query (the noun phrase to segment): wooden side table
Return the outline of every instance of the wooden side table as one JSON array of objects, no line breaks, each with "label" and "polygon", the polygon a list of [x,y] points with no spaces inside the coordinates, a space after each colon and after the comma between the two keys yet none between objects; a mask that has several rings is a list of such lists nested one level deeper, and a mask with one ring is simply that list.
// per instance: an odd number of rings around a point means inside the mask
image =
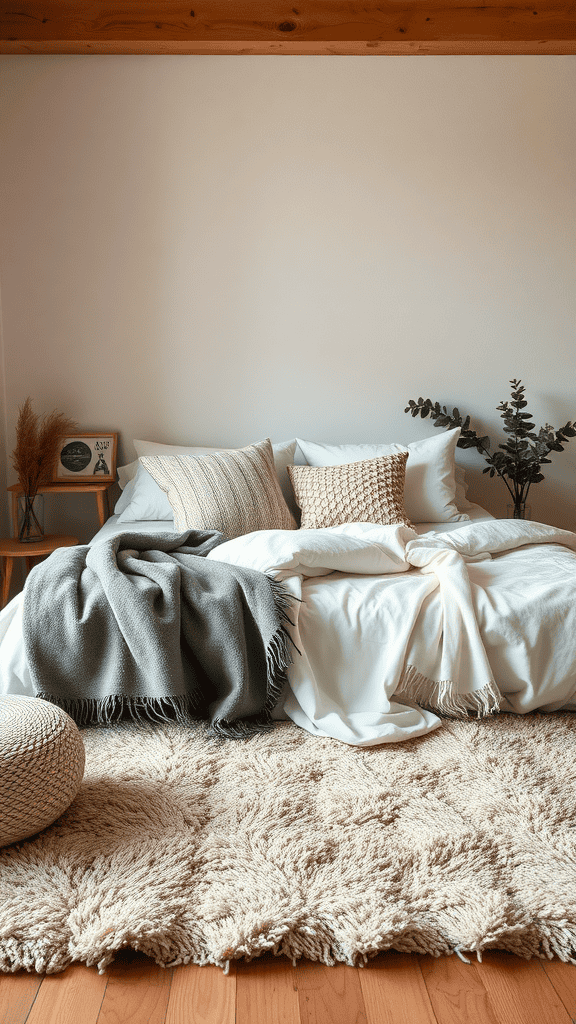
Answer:
[{"label": "wooden side table", "polygon": [[[66,482],[50,483],[38,488],[38,493],[47,494],[55,494],[92,493],[96,496],[99,521],[100,526],[103,526],[110,511],[108,491],[114,485],[114,481],[107,482],[88,482],[84,483],[76,482],[70,483]],[[12,494],[12,527],[14,535],[17,536],[18,496],[22,494],[23,490],[20,484],[16,483],[7,488]]]},{"label": "wooden side table", "polygon": [[76,537],[60,535],[45,535],[42,539],[32,542],[20,542],[15,538],[6,538],[0,539],[0,558],[4,563],[0,607],[4,608],[8,599],[10,588],[13,566],[15,558],[26,558],[26,574],[30,571],[34,559],[39,557],[48,555],[58,548],[77,545],[78,541]]}]

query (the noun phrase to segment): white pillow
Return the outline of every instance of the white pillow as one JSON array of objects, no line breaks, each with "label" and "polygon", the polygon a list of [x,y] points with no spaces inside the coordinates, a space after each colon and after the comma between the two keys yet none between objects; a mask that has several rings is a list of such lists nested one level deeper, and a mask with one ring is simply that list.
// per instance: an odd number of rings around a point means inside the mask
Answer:
[{"label": "white pillow", "polygon": [[134,460],[133,462],[124,466],[118,466],[117,469],[118,483],[122,491],[135,476],[138,468],[138,460]]},{"label": "white pillow", "polygon": [[[164,521],[173,519],[173,511],[166,494],[147,471],[142,464],[136,461],[137,470],[135,475],[126,485],[114,509],[115,514],[119,515],[119,523],[147,520],[155,520]],[[299,522],[300,511],[295,501],[286,466],[293,462],[296,443],[295,439],[273,445],[274,464],[282,492],[291,512]],[[221,449],[217,448],[168,445],[135,439],[133,443],[138,456],[157,455],[189,455],[194,456],[211,455],[217,452],[237,449]]]},{"label": "white pillow", "polygon": [[474,507],[467,497],[468,485],[466,478],[464,467],[456,464],[455,469],[455,503],[461,512],[465,512]]},{"label": "white pillow", "polygon": [[[455,469],[455,502],[460,511],[466,511],[473,506],[467,498],[468,484],[463,466],[456,464]],[[117,473],[119,485],[122,491],[136,475],[139,464],[138,459],[126,465],[117,467]],[[306,464],[303,456],[299,450],[295,453],[290,452],[290,458],[294,453],[294,464]],[[286,443],[286,449],[295,445],[295,441]],[[276,467],[280,478],[280,471],[278,465],[278,460],[275,456]],[[155,444],[137,441],[139,445]],[[289,494],[284,497],[292,498],[292,488]],[[201,449],[207,453],[215,449]],[[156,444],[155,447],[169,447]],[[277,449],[284,446],[276,445]],[[120,511],[126,507],[126,502]],[[286,466],[282,470],[286,473]],[[293,464],[287,461],[286,465]]]},{"label": "white pillow", "polygon": [[308,465],[321,466],[345,464],[391,454],[395,452],[407,451],[409,455],[406,468],[404,503],[407,516],[414,523],[455,522],[469,519],[468,515],[459,511],[455,501],[456,492],[455,475],[455,451],[460,432],[460,427],[407,445],[387,444],[330,445],[297,439],[297,444]]},{"label": "white pillow", "polygon": [[163,491],[141,463],[137,460],[137,471],[135,477],[127,484],[114,509],[115,513],[119,515],[118,522],[121,523],[148,520],[168,521],[173,519],[173,510],[168,500],[167,494]]}]

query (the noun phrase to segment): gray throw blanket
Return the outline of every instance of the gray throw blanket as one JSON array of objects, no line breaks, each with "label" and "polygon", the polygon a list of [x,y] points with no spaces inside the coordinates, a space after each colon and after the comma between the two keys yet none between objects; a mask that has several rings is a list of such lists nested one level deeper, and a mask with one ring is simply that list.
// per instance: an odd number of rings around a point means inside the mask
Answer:
[{"label": "gray throw blanket", "polygon": [[272,727],[270,714],[282,691],[290,658],[290,638],[285,626],[291,597],[280,584],[258,571],[205,559],[205,555],[224,539],[218,532],[193,531],[145,535],[127,532],[93,544],[59,549],[30,572],[24,592],[23,631],[26,656],[36,695],[65,709],[79,725],[109,723],[126,716],[148,720],[208,718],[215,733],[236,739]]}]

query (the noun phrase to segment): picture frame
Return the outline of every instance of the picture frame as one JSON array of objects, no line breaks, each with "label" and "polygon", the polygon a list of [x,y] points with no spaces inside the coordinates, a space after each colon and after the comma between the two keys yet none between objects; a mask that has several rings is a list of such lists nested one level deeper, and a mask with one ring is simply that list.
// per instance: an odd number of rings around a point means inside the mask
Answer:
[{"label": "picture frame", "polygon": [[61,483],[113,482],[116,478],[116,458],[118,433],[102,431],[91,433],[86,432],[67,435],[61,438],[52,482]]}]

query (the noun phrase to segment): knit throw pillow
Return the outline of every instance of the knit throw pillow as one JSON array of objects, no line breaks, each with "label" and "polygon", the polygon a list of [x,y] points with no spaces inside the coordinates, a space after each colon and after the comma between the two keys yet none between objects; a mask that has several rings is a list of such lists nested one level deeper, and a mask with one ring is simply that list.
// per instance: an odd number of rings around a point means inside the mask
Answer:
[{"label": "knit throw pillow", "polygon": [[280,529],[295,530],[296,524],[283,496],[275,469],[271,441],[267,439],[242,449],[219,451],[201,456],[167,455],[141,456],[140,462],[166,493],[174,514],[174,528],[179,532],[189,529],[219,530],[227,540],[257,530]]},{"label": "knit throw pillow", "polygon": [[366,522],[388,525],[404,524],[408,526],[412,525],[405,512],[403,499],[406,464],[409,452],[400,452],[386,456],[340,465],[320,467],[292,465],[287,468],[293,487],[296,500],[302,511],[301,529],[314,529],[339,525],[354,522]]}]

